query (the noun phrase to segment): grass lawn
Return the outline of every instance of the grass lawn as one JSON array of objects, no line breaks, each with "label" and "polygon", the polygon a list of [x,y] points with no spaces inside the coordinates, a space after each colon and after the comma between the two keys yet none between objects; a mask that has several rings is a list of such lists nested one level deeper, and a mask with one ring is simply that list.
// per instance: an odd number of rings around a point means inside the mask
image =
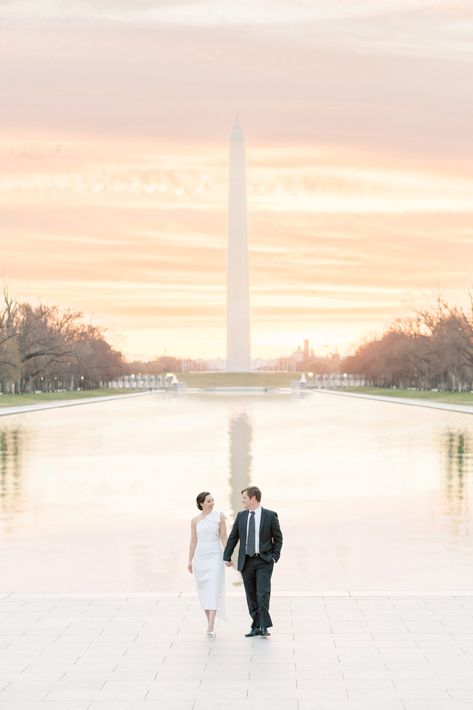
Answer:
[{"label": "grass lawn", "polygon": [[[300,378],[300,373],[272,372],[232,373],[218,372],[216,373],[193,373],[179,374],[178,378],[190,387],[201,388],[226,387],[290,387],[291,383]],[[6,407],[45,403],[50,401],[69,400],[125,394],[131,394],[137,391],[128,389],[98,389],[92,390],[41,393],[14,395],[6,394],[0,395],[0,407]],[[463,405],[473,405],[473,393],[465,392],[446,392],[416,391],[397,389],[370,387],[353,387],[338,390],[349,392],[398,398],[407,398]]]},{"label": "grass lawn", "polygon": [[384,396],[396,398],[407,398],[423,400],[429,400],[448,404],[473,405],[473,393],[467,392],[444,392],[422,391],[414,391],[410,390],[370,387],[354,387],[352,388],[345,388],[340,391],[357,392],[363,394]]},{"label": "grass lawn", "polygon": [[210,387],[290,387],[292,381],[300,378],[301,373],[273,372],[263,372],[237,373],[217,372],[187,373],[180,373],[176,376],[189,387],[201,388]]},{"label": "grass lawn", "polygon": [[29,394],[4,394],[0,395],[0,407],[22,406],[32,404],[39,404],[51,401],[62,400],[67,400],[116,395],[121,394],[128,394],[137,391],[128,389],[97,389],[95,390],[67,391],[68,392],[52,392]]}]

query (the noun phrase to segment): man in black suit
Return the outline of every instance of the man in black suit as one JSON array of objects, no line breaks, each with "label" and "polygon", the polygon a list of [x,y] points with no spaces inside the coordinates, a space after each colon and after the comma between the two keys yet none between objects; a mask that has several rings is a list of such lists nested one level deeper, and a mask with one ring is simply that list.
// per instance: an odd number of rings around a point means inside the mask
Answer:
[{"label": "man in black suit", "polygon": [[279,559],[283,541],[277,513],[260,507],[261,491],[255,485],[242,490],[242,500],[245,510],[238,513],[223,554],[223,558],[227,566],[231,566],[231,555],[238,541],[240,545],[237,566],[242,575],[244,584],[249,612],[252,619],[252,625],[247,637],[260,636],[266,637],[270,636],[268,629],[272,624],[269,609],[271,586],[271,580],[274,564]]}]

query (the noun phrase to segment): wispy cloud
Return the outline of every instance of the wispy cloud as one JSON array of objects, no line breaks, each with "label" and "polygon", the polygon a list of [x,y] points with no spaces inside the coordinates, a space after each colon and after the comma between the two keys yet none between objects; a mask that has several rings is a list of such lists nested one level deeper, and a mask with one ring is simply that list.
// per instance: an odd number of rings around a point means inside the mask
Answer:
[{"label": "wispy cloud", "polygon": [[130,353],[157,354],[166,345],[185,355],[224,351],[228,135],[236,111],[240,113],[247,135],[248,192],[254,340],[266,355],[305,336],[319,343],[347,344],[382,327],[411,307],[416,293],[457,293],[471,285],[472,233],[471,127],[473,123],[471,34],[473,15],[469,1],[351,0],[232,2],[209,0],[174,1],[32,2],[20,0],[1,4],[0,80],[2,87],[2,137],[0,141],[0,275],[21,298],[43,299],[81,310],[110,326],[114,339]]},{"label": "wispy cloud", "polygon": [[448,3],[431,0],[364,0],[357,2],[350,0],[318,0],[317,4],[309,0],[295,0],[289,4],[280,0],[261,0],[256,4],[250,0],[240,0],[239,4],[227,0],[137,0],[132,4],[122,0],[103,0],[99,3],[89,0],[45,0],[40,4],[27,0],[3,0],[0,13],[7,17],[75,18],[113,19],[124,22],[135,20],[180,25],[205,26],[226,23],[237,25],[259,25],[351,20],[358,19],[381,19],[385,17],[399,16],[432,18],[439,17],[454,19],[472,17],[471,5],[465,0],[458,0]]}]

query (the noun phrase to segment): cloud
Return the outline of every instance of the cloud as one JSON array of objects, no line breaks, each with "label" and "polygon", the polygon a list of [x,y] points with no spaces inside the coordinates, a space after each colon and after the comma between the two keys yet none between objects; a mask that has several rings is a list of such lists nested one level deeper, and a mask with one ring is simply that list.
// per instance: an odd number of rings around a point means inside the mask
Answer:
[{"label": "cloud", "polygon": [[[469,137],[473,115],[470,80],[472,57],[465,22],[452,18],[446,23],[444,9],[423,3],[414,14],[404,2],[397,16],[383,19],[394,3],[331,3],[324,7],[338,7],[343,15],[360,6],[366,11],[352,11],[367,18],[314,21],[302,26],[288,22],[273,28],[270,14],[263,14],[267,23],[260,27],[243,27],[230,23],[215,27],[176,26],[90,23],[57,20],[56,26],[4,27],[0,52],[0,74],[3,90],[2,125],[12,133],[49,135],[53,146],[69,136],[130,139],[139,135],[148,141],[224,142],[235,112],[239,110],[254,144],[277,142],[308,144],[335,143],[398,150],[404,153],[460,155]],[[309,6],[303,4],[292,11],[295,17]],[[287,5],[277,4],[276,13]]]},{"label": "cloud", "polygon": [[151,323],[150,349],[159,349],[160,337],[187,349],[186,332],[202,329],[204,344],[223,343],[227,224],[228,134],[237,111],[246,130],[252,291],[255,334],[314,332],[316,322],[330,338],[359,337],[362,332],[380,327],[407,308],[410,295],[420,290],[450,292],[469,286],[472,256],[471,201],[472,50],[469,40],[473,17],[468,3],[402,0],[324,1],[216,3],[212,1],[126,3],[122,0],[28,3],[20,1],[1,5],[0,81],[2,86],[2,138],[0,142],[0,274],[22,298],[40,298],[91,313],[127,337],[129,352],[135,351],[133,337]]},{"label": "cloud", "polygon": [[289,4],[280,0],[261,0],[256,4],[250,0],[241,0],[237,4],[227,0],[137,0],[132,5],[124,0],[103,0],[99,3],[89,0],[45,0],[40,4],[27,0],[4,0],[0,12],[5,17],[25,18],[38,17],[45,19],[86,17],[98,20],[105,19],[126,22],[137,20],[167,24],[201,26],[221,24],[230,24],[247,26],[301,24],[313,22],[342,22],[358,20],[391,18],[401,16],[413,19],[419,16],[424,18],[471,18],[471,5],[465,0],[447,3],[430,0],[363,0],[356,2],[352,0],[318,0],[317,4],[309,0],[295,0]]}]

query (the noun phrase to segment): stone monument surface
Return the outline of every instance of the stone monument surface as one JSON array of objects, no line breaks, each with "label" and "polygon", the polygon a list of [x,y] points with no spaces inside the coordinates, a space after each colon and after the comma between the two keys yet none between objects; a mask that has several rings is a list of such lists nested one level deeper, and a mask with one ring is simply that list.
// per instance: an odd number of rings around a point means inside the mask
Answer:
[{"label": "stone monument surface", "polygon": [[249,276],[247,227],[245,138],[237,118],[230,137],[229,202],[228,265],[227,270],[227,357],[226,368],[228,372],[249,372],[251,368],[250,323]]}]

